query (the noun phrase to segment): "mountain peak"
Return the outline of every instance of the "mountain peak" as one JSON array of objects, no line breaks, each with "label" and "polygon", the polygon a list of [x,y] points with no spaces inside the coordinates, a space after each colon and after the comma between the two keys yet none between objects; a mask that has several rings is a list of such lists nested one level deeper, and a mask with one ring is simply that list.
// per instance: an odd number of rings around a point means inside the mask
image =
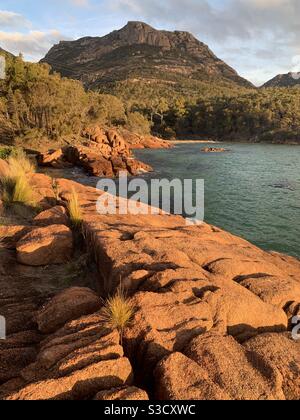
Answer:
[{"label": "mountain peak", "polygon": [[300,72],[290,72],[286,74],[279,74],[269,81],[265,83],[263,87],[291,87],[300,85]]},{"label": "mountain peak", "polygon": [[126,42],[130,45],[139,44],[147,44],[152,46],[166,48],[170,48],[171,46],[166,32],[157,30],[145,23],[140,21],[129,21],[121,30],[113,32],[118,35],[119,39]]},{"label": "mountain peak", "polygon": [[155,29],[146,23],[141,21],[128,21],[128,22],[123,29],[126,28],[134,29],[135,30],[141,30],[146,29],[155,30]]},{"label": "mountain peak", "polygon": [[207,45],[198,40],[189,32],[158,30],[141,21],[130,21],[122,28],[102,37],[87,37],[74,41],[67,41],[54,46],[42,61],[50,64],[54,70],[59,72],[64,76],[74,77],[83,81],[86,87],[98,89],[102,85],[130,79],[153,81],[162,80],[166,83],[176,83],[180,79],[190,84],[191,80],[199,81],[216,79],[243,86],[252,86],[249,82],[238,76],[235,70],[214,55]]}]

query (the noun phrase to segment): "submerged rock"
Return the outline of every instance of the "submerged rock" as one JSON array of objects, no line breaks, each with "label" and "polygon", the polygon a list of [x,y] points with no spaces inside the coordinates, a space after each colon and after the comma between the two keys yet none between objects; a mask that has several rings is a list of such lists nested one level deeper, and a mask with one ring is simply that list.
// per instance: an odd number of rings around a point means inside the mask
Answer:
[{"label": "submerged rock", "polygon": [[230,150],[223,148],[217,148],[211,147],[207,147],[200,150],[204,153],[220,153],[227,152]]}]

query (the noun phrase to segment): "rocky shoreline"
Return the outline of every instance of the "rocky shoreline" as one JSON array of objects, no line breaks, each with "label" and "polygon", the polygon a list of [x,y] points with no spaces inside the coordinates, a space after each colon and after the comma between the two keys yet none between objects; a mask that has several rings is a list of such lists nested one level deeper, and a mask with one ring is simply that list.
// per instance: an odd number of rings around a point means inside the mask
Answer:
[{"label": "rocky shoreline", "polygon": [[122,135],[117,131],[113,129],[106,130],[97,126],[96,127],[88,128],[83,131],[82,135],[86,140],[76,145],[71,145],[65,146],[57,150],[50,150],[45,153],[40,153],[37,157],[38,166],[59,169],[69,168],[74,166],[83,168],[88,175],[100,177],[113,177],[118,175],[121,171],[125,171],[134,176],[140,173],[153,171],[151,167],[135,159],[131,151],[134,148],[164,148],[171,147],[167,143],[153,137],[146,138],[127,132]]},{"label": "rocky shoreline", "polygon": [[[75,400],[86,399],[107,400],[184,399],[207,400],[298,400],[300,396],[300,341],[292,340],[291,319],[300,313],[300,261],[284,255],[263,251],[246,241],[211,225],[187,226],[183,218],[167,214],[151,215],[100,215],[96,213],[97,190],[65,179],[57,179],[55,192],[52,179],[43,174],[30,174],[28,178],[34,190],[42,212],[24,225],[1,226],[0,281],[0,314],[7,319],[7,340],[0,342],[0,398],[11,400]],[[65,284],[65,265],[79,258],[65,207],[74,188],[77,192],[83,213],[83,237],[87,254],[86,277],[76,272],[76,282]],[[134,316],[121,341],[119,332],[108,327],[102,320],[103,298],[114,292],[120,284],[127,292],[134,308]]]}]

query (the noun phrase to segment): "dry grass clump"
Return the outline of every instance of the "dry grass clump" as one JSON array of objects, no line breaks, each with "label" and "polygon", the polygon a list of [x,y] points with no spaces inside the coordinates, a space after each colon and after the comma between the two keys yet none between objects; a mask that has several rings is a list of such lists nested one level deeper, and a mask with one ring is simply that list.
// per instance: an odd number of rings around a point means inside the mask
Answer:
[{"label": "dry grass clump", "polygon": [[58,179],[52,178],[52,189],[55,195],[55,198],[57,202],[60,200],[59,191],[60,193],[59,188],[59,184],[57,180]]},{"label": "dry grass clump", "polygon": [[121,342],[124,332],[125,328],[127,327],[132,319],[134,313],[134,309],[132,304],[129,298],[127,298],[123,290],[119,288],[115,295],[109,298],[104,302],[104,306],[102,312],[103,320],[108,327],[112,329],[116,329],[120,332]]},{"label": "dry grass clump", "polygon": [[83,218],[82,213],[82,209],[80,204],[78,195],[75,189],[73,187],[71,195],[68,201],[68,210],[72,226],[76,229],[78,229],[82,226]]},{"label": "dry grass clump", "polygon": [[14,151],[8,158],[8,164],[10,168],[11,173],[16,176],[21,175],[33,173],[37,170],[35,166],[26,155],[23,150],[17,149],[19,150]]},{"label": "dry grass clump", "polygon": [[8,165],[7,170],[3,173],[0,174],[1,198],[5,206],[9,206],[15,203],[23,204],[27,206],[35,207],[36,203],[34,197],[34,193],[27,179],[26,175],[35,171],[35,167],[26,156],[23,152],[19,152],[19,151],[9,157],[7,161]]}]

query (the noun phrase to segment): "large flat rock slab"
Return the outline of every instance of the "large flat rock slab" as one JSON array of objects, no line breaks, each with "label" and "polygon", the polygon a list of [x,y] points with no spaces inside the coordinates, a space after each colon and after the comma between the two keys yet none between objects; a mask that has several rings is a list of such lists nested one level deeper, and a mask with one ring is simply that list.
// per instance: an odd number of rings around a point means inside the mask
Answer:
[{"label": "large flat rock slab", "polygon": [[206,371],[202,369],[199,365],[181,353],[174,353],[161,361],[157,366],[154,373],[155,379],[156,398],[160,400],[231,400],[230,396],[213,382],[210,379]]},{"label": "large flat rock slab", "polygon": [[282,388],[282,377],[279,371],[266,361],[263,363],[259,355],[248,351],[231,337],[213,333],[209,333],[197,337],[192,340],[185,350],[185,354],[194,361],[206,371],[210,379],[229,395],[234,400],[280,400],[285,398]]},{"label": "large flat rock slab", "polygon": [[69,321],[79,318],[81,316],[93,313],[100,309],[102,305],[100,298],[91,290],[87,288],[74,287],[74,288],[67,289],[56,296],[39,311],[36,318],[39,329],[42,333],[53,333],[60,327],[61,327]]},{"label": "large flat rock slab", "polygon": [[[300,261],[291,257],[261,250],[248,242],[218,228],[204,223],[198,226],[188,226],[183,218],[159,212],[149,215],[101,215],[96,212],[97,199],[103,192],[65,180],[57,180],[60,202],[66,203],[73,188],[78,192],[83,214],[83,229],[87,244],[96,262],[99,273],[98,290],[104,296],[112,294],[120,284],[127,292],[134,307],[133,319],[124,332],[122,343],[118,332],[111,330],[104,324],[98,297],[91,292],[78,298],[76,292],[66,291],[44,306],[37,317],[41,333],[49,334],[39,343],[34,361],[21,362],[14,378],[0,388],[0,394],[12,399],[129,399],[134,396],[138,399],[145,396],[141,390],[130,387],[138,386],[160,399],[264,400],[299,399],[299,343],[292,340],[289,328],[291,317],[298,313],[300,305]],[[14,302],[14,313],[28,305],[28,314],[36,310],[36,303],[32,304],[30,292],[25,302]],[[5,311],[9,314],[10,296],[6,295]],[[37,180],[40,185],[50,185],[40,175]],[[119,208],[129,203],[120,198],[117,202]],[[24,342],[21,347],[35,347],[29,342]],[[124,354],[130,359],[134,368],[134,383],[131,364]],[[27,329],[33,328],[31,317]]]},{"label": "large flat rock slab", "polygon": [[6,400],[66,400],[91,398],[102,390],[108,389],[132,383],[132,369],[129,360],[125,358],[121,358],[117,360],[104,361],[93,364],[83,369],[76,371],[70,375],[65,377],[41,381],[35,384],[28,385],[16,393],[9,396]]},{"label": "large flat rock slab", "polygon": [[245,347],[249,352],[254,352],[261,357],[264,362],[270,364],[281,373],[283,380],[282,389],[287,400],[300,400],[300,340],[297,341],[293,340],[290,333],[286,333],[284,334],[264,334],[256,337],[245,343]]},{"label": "large flat rock slab", "polygon": [[34,228],[27,234],[20,239],[16,246],[17,252],[17,258],[19,263],[31,266],[44,266],[52,264],[59,264],[64,263],[70,259],[73,248],[73,236],[71,230],[67,227],[63,225],[52,225],[46,227]]}]

